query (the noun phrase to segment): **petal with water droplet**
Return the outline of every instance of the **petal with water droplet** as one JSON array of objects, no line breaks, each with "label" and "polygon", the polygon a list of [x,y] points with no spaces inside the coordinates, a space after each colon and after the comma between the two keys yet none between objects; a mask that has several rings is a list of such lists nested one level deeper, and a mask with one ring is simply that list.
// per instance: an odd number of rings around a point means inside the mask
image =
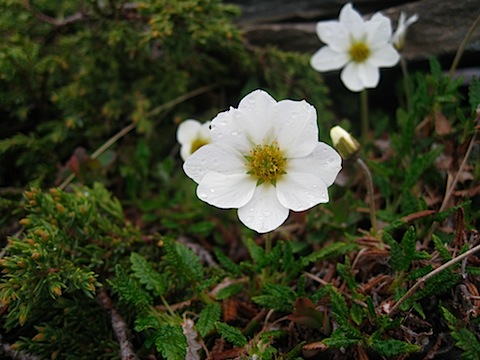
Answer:
[{"label": "petal with water droplet", "polygon": [[187,158],[183,166],[185,173],[196,182],[199,183],[208,172],[213,171],[227,175],[232,174],[246,174],[245,160],[243,156],[235,150],[230,148],[225,149],[221,148],[214,144],[208,144],[203,146]]},{"label": "petal with water droplet", "polygon": [[243,174],[227,175],[215,172],[210,172],[204,176],[197,189],[197,196],[202,200],[210,204],[219,208],[238,208],[243,206],[251,200],[256,186],[256,181],[247,174]]},{"label": "petal with water droplet", "polygon": [[326,184],[319,178],[309,173],[290,173],[283,176],[276,184],[278,201],[284,206],[294,211],[304,211],[320,203],[325,203],[329,200],[327,188]]},{"label": "petal with water droplet", "polygon": [[243,224],[251,229],[261,233],[265,233],[274,230],[284,223],[288,216],[289,210],[280,204],[277,197],[275,187],[270,184],[262,184],[256,188],[255,192],[251,200],[244,206],[238,210],[238,215]]},{"label": "petal with water droplet", "polygon": [[308,173],[312,174],[323,181],[328,186],[332,185],[341,169],[342,160],[337,151],[330,146],[322,142],[318,142],[313,152],[308,156],[301,158],[289,159],[288,164],[287,173]]}]

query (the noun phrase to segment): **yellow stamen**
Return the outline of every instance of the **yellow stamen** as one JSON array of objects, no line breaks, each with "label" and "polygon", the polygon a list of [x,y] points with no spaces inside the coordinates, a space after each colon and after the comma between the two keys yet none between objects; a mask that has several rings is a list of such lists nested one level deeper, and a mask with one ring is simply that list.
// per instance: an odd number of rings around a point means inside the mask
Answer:
[{"label": "yellow stamen", "polygon": [[201,147],[208,144],[210,142],[206,140],[201,138],[196,138],[192,143],[191,147],[190,154],[192,154]]},{"label": "yellow stamen", "polygon": [[258,145],[252,149],[250,155],[246,156],[248,173],[258,180],[259,184],[266,182],[268,182],[275,186],[277,181],[285,172],[286,159],[278,146],[277,141],[270,144]]},{"label": "yellow stamen", "polygon": [[361,42],[357,42],[353,43],[349,50],[349,53],[352,60],[359,63],[364,62],[370,55],[370,50],[366,43],[359,41]]}]

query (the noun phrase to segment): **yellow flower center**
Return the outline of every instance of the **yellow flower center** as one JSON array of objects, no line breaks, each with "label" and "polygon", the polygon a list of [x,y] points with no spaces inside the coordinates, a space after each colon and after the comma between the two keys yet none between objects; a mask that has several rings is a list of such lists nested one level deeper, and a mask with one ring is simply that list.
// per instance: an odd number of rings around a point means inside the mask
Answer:
[{"label": "yellow flower center", "polygon": [[196,138],[192,143],[191,147],[190,154],[192,154],[196,151],[201,147],[208,144],[210,142],[202,138]]},{"label": "yellow flower center", "polygon": [[349,50],[349,53],[352,60],[359,63],[363,62],[368,58],[370,54],[370,50],[366,43],[359,41],[361,42],[357,42],[353,43]]},{"label": "yellow flower center", "polygon": [[270,144],[258,145],[252,149],[249,156],[244,156],[247,160],[247,165],[248,173],[258,180],[258,184],[268,182],[275,186],[278,179],[284,174],[286,174],[285,168],[286,160],[276,142],[275,141]]}]

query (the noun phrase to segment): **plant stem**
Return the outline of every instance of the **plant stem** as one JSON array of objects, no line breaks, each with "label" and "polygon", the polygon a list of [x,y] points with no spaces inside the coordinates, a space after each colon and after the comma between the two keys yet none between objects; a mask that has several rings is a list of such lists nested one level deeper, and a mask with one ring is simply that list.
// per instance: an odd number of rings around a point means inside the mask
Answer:
[{"label": "plant stem", "polygon": [[[178,97],[172,100],[153,109],[148,113],[147,117],[152,117],[157,115],[162,112],[167,110],[178,104],[198,95],[210,90],[219,85],[215,84],[213,85],[205,86],[192,91]],[[114,135],[98,148],[91,156],[93,160],[97,158],[111,146],[121,138],[127,134],[134,129],[137,125],[137,123],[131,123],[122,129]],[[59,188],[63,190],[71,183],[75,177],[75,173],[73,173],[59,185]]]},{"label": "plant stem", "polygon": [[389,313],[390,317],[396,312],[401,304],[408,298],[413,295],[414,292],[423,284],[428,280],[442,271],[455,264],[459,262],[470,255],[474,254],[476,252],[480,251],[480,245],[478,245],[473,248],[458,256],[445,263],[419,279],[394,305],[391,309]]},{"label": "plant stem", "polygon": [[271,233],[267,233],[265,237],[265,253],[268,254],[271,252],[272,244],[272,242]]},{"label": "plant stem", "polygon": [[364,161],[358,156],[357,162],[364,173],[366,182],[367,190],[369,198],[370,211],[371,227],[371,233],[374,238],[377,234],[378,229],[377,228],[376,213],[374,197],[374,189],[372,176],[370,171],[368,167]]},{"label": "plant stem", "polygon": [[450,68],[449,75],[450,78],[452,78],[454,74],[459,62],[462,55],[475,30],[480,24],[480,15],[479,15],[474,22],[470,28],[468,32],[462,41],[457,51],[454,59]]},{"label": "plant stem", "polygon": [[361,136],[363,144],[364,146],[368,137],[369,127],[369,123],[368,94],[366,89],[363,89],[360,93],[360,97],[361,119]]},{"label": "plant stem", "polygon": [[[441,205],[438,212],[444,211],[447,206],[451,196],[458,182],[460,176],[465,166],[473,148],[478,132],[478,128],[480,125],[480,114],[477,113],[476,120],[475,118],[476,126],[475,131],[471,139],[468,147],[466,151],[461,164],[453,180],[449,185],[447,181],[447,186],[445,195]],[[433,222],[428,232],[422,245],[422,247],[426,247],[430,240],[433,233],[438,225],[438,222]]]},{"label": "plant stem", "polygon": [[401,68],[403,75],[403,79],[405,91],[405,95],[407,108],[410,113],[412,110],[412,102],[410,88],[409,79],[409,75],[406,61],[402,55],[400,58],[400,62]]}]

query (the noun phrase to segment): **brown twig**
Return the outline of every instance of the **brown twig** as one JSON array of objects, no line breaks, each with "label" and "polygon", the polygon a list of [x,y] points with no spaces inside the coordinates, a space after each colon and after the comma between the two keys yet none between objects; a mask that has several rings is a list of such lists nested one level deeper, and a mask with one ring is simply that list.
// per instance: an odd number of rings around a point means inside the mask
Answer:
[{"label": "brown twig", "polygon": [[413,295],[414,292],[428,280],[442,271],[457,263],[461,261],[465,258],[475,253],[476,252],[480,251],[480,245],[478,245],[445,263],[419,279],[417,281],[393,306],[390,311],[389,314],[390,317],[396,312],[401,304],[408,298]]},{"label": "brown twig", "polygon": [[120,354],[122,360],[137,360],[139,359],[133,350],[132,345],[130,341],[130,333],[129,329],[122,316],[118,312],[113,305],[112,301],[104,289],[100,289],[96,298],[98,302],[104,310],[108,312],[111,318],[112,328],[119,343],[120,347]]},{"label": "brown twig", "polygon": [[[478,132],[478,128],[480,124],[480,112],[477,111],[477,115],[475,119],[476,126],[475,131],[471,139],[468,147],[466,151],[461,164],[454,178],[449,185],[448,183],[445,195],[439,210],[438,209],[438,213],[444,211],[447,206],[450,199],[455,189],[461,174],[465,166],[473,148]],[[428,233],[425,237],[425,239],[422,245],[425,248],[430,240],[433,233],[438,225],[438,222],[434,222],[431,226]]]}]

